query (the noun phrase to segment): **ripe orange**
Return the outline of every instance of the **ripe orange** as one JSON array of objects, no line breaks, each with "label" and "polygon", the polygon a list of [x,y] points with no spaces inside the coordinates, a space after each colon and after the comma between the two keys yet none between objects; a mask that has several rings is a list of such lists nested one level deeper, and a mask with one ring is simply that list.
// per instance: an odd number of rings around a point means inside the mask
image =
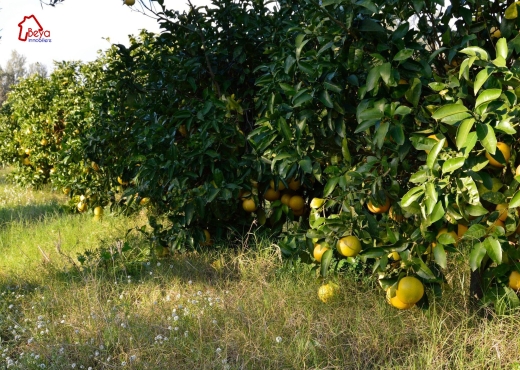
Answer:
[{"label": "ripe orange", "polygon": [[77,204],[77,208],[80,213],[82,213],[86,211],[88,207],[86,203],[82,201],[81,201]]},{"label": "ripe orange", "polygon": [[320,198],[313,198],[310,204],[310,207],[314,209],[317,209],[321,207],[325,201],[324,199]]},{"label": "ripe orange", "polygon": [[330,249],[329,246],[329,244],[325,242],[321,242],[323,243],[316,243],[314,248],[313,255],[317,262],[321,262],[322,255],[328,250]]},{"label": "ripe orange", "polygon": [[[502,153],[506,162],[508,162],[511,154],[510,152],[510,148],[507,144],[502,142],[498,142],[497,145],[497,149],[499,149]],[[491,155],[491,154],[486,151],[485,157],[489,160],[489,164],[494,167],[501,168],[505,166],[501,163],[495,160]]]},{"label": "ripe orange", "polygon": [[394,251],[388,254],[388,258],[392,258],[394,261],[398,261],[402,259],[401,258],[398,252]]},{"label": "ripe orange", "polygon": [[272,202],[278,200],[280,197],[280,192],[272,188],[268,188],[264,195],[264,198],[267,200]]},{"label": "ripe orange", "polygon": [[211,236],[208,230],[203,230],[204,235],[205,237],[205,241],[201,243],[199,243],[203,246],[209,246],[213,244],[213,241],[211,240]]},{"label": "ripe orange", "polygon": [[133,6],[135,4],[135,0],[125,0],[125,4],[129,6]]},{"label": "ripe orange", "polygon": [[361,250],[361,244],[359,239],[355,236],[350,235],[342,238],[338,241],[336,248],[341,255],[348,257],[355,257]]},{"label": "ripe orange", "polygon": [[318,291],[318,296],[321,301],[325,303],[329,302],[331,300],[335,297],[337,292],[339,288],[336,284],[331,283],[327,284],[321,285]]},{"label": "ripe orange", "polygon": [[509,277],[509,287],[514,290],[520,290],[520,273],[517,271],[512,271]]},{"label": "ripe orange", "polygon": [[304,198],[298,195],[295,195],[290,198],[288,207],[289,206],[293,211],[300,211],[304,208],[305,204]]},{"label": "ripe orange", "polygon": [[[282,181],[279,180],[278,183],[278,189],[276,190],[284,190],[285,188],[285,186]],[[275,182],[276,181],[272,180],[270,182],[270,187],[271,189],[275,189]]]},{"label": "ripe orange", "polygon": [[292,191],[297,191],[300,187],[301,186],[301,182],[298,180],[296,180],[292,178],[290,180],[289,178],[288,185],[289,189],[294,190]]},{"label": "ripe orange", "polygon": [[463,224],[458,224],[457,227],[457,233],[458,239],[462,238],[464,234],[465,234],[469,227]]},{"label": "ripe orange", "polygon": [[252,198],[247,198],[249,199],[245,199],[242,204],[243,208],[246,212],[252,212],[256,211],[257,207],[256,203],[255,205],[255,200]]},{"label": "ripe orange", "polygon": [[103,215],[103,208],[100,206],[98,206],[94,208],[94,214],[95,216],[99,216]]},{"label": "ripe orange", "polygon": [[498,219],[504,222],[506,221],[508,214],[509,204],[505,203],[501,203],[503,204],[498,204],[495,209],[495,210],[499,212],[499,216]]},{"label": "ripe orange", "polygon": [[23,164],[27,166],[29,166],[31,163],[29,159],[30,158],[24,158],[23,160]]},{"label": "ripe orange", "polygon": [[286,193],[282,195],[280,201],[281,199],[282,204],[289,206],[290,200],[292,196],[291,194],[287,193]]},{"label": "ripe orange", "polygon": [[497,226],[499,226],[505,229],[505,223],[501,220],[497,218],[495,222],[490,226],[492,232]]},{"label": "ripe orange", "polygon": [[[430,135],[427,137],[435,140],[439,142],[440,140],[440,138],[439,138],[434,134]],[[446,139],[443,146],[444,148],[448,147],[448,144]],[[425,150],[426,153],[429,154],[430,150]]]},{"label": "ripe orange", "polygon": [[294,216],[298,216],[298,217],[303,215],[305,212],[305,208],[300,209],[302,210],[293,210],[293,214]]},{"label": "ripe orange", "polygon": [[375,214],[380,214],[384,213],[388,211],[390,207],[390,199],[387,197],[384,205],[378,206],[374,206],[371,200],[370,199],[367,205],[369,211]]},{"label": "ripe orange", "polygon": [[393,220],[394,221],[399,223],[404,221],[404,215],[399,212],[397,212],[395,211],[393,206],[392,205],[389,209],[388,214],[389,218]]},{"label": "ripe orange", "polygon": [[424,286],[420,280],[412,276],[406,276],[399,281],[398,286],[396,292],[396,296],[402,303],[407,304],[414,304],[418,302],[424,294]]},{"label": "ripe orange", "polygon": [[46,146],[48,144],[48,140],[44,138],[44,139],[41,140],[41,144],[42,146]]},{"label": "ripe orange", "polygon": [[520,176],[520,165],[518,166],[517,167],[515,172],[515,176]]},{"label": "ripe orange", "polygon": [[398,309],[403,310],[412,308],[415,304],[408,304],[401,302],[397,296],[398,295],[391,296],[392,294],[392,289],[388,289],[387,292],[387,300],[390,305]]},{"label": "ripe orange", "polygon": [[139,203],[141,206],[145,206],[146,205],[150,202],[150,198],[149,197],[145,197],[141,199]]},{"label": "ripe orange", "polygon": [[188,132],[185,125],[183,123],[179,128],[178,130],[181,135],[181,136],[186,137],[188,136]]}]

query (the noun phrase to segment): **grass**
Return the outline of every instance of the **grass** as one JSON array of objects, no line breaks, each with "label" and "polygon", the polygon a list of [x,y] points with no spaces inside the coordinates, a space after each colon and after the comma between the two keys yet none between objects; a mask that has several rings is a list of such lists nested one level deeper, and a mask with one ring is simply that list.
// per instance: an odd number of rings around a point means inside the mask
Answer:
[{"label": "grass", "polygon": [[[258,234],[250,236],[248,247],[225,250],[216,248],[208,253],[175,255],[162,259],[153,258],[147,241],[137,234],[126,234],[127,230],[146,222],[142,217],[124,218],[106,214],[101,222],[94,221],[91,215],[70,215],[61,211],[62,198],[48,189],[37,191],[21,189],[0,180],[0,363],[0,368],[25,369],[359,369],[520,369],[520,318],[518,314],[483,319],[470,313],[464,291],[468,277],[465,267],[457,265],[450,279],[451,289],[427,310],[397,311],[385,302],[384,293],[369,280],[346,276],[336,279],[342,290],[336,300],[328,304],[320,303],[316,294],[320,282],[306,264],[281,262],[277,248]],[[77,259],[79,253],[87,258],[82,266]]]}]

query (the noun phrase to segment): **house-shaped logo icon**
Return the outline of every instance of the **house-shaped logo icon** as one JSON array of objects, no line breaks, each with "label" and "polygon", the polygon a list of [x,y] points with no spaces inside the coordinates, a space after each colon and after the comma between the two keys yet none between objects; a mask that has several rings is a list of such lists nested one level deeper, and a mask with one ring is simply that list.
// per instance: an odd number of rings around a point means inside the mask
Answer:
[{"label": "house-shaped logo icon", "polygon": [[20,27],[18,40],[23,41],[27,41],[28,37],[31,37],[35,32],[39,33],[43,32],[43,28],[39,22],[34,15],[29,16],[24,16],[24,20],[17,25]]}]

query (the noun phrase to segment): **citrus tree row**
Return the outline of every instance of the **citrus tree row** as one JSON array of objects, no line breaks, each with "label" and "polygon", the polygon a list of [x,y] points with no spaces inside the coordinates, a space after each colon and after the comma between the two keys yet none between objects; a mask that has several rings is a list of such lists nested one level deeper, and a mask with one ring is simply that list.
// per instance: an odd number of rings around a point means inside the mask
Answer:
[{"label": "citrus tree row", "polygon": [[189,248],[210,247],[214,239],[249,231],[251,224],[275,230],[284,256],[315,263],[324,281],[318,296],[326,302],[336,293],[333,275],[361,261],[370,264],[391,305],[401,309],[427,305],[428,294],[439,293],[449,274],[449,259],[463,260],[472,271],[472,295],[502,311],[518,305],[518,278],[519,183],[516,170],[519,77],[517,59],[520,45],[517,3],[458,1],[443,9],[437,1],[355,2],[339,0],[281,0],[273,10],[262,0],[241,1],[214,0],[211,7],[193,8],[183,14],[167,9],[160,0],[162,34],[145,33],[130,39],[129,46],[115,45],[91,64],[60,64],[48,80],[31,77],[17,86],[1,110],[2,161],[15,165],[14,180],[36,185],[49,181],[69,195],[74,210],[100,214],[107,206],[128,213],[147,206],[150,229],[145,230],[162,254]]}]

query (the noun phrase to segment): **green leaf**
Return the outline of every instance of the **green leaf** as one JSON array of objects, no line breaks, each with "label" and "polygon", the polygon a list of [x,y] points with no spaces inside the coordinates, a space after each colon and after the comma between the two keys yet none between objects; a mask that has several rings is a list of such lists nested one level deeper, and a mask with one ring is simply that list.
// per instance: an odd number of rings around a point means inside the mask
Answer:
[{"label": "green leaf", "polygon": [[449,233],[444,233],[440,235],[439,235],[437,239],[439,243],[440,243],[444,245],[454,244],[457,242],[453,235]]},{"label": "green leaf", "polygon": [[434,259],[435,257],[435,262],[442,268],[446,268],[447,266],[447,262],[446,253],[442,244],[437,244],[433,249]]},{"label": "green leaf", "polygon": [[474,86],[474,93],[476,96],[478,92],[483,85],[487,80],[492,73],[493,73],[494,69],[493,67],[486,67],[478,73],[475,79]]},{"label": "green leaf", "polygon": [[376,86],[381,76],[380,73],[380,66],[374,66],[369,72],[367,78],[366,86],[367,88],[367,92],[373,90]]},{"label": "green leaf", "polygon": [[318,98],[325,106],[329,108],[333,108],[334,106],[334,105],[331,99],[327,90],[323,90],[319,93]]},{"label": "green leaf", "polygon": [[509,204],[509,208],[515,208],[520,207],[520,190],[519,189],[513,196]]},{"label": "green leaf", "polygon": [[423,186],[418,186],[409,190],[403,197],[401,201],[401,206],[403,207],[407,207],[409,206],[421,196],[423,195],[425,191],[425,187]]},{"label": "green leaf", "polygon": [[340,179],[340,177],[335,177],[330,179],[329,179],[324,188],[323,197],[326,197],[330,195],[334,190]]},{"label": "green leaf", "polygon": [[406,48],[401,50],[394,56],[393,61],[401,61],[405,60],[409,58],[413,55],[414,51],[413,49],[406,49]]},{"label": "green leaf", "polygon": [[480,224],[473,224],[475,225],[471,225],[462,238],[466,240],[478,240],[485,236],[487,233],[487,228],[484,226]]},{"label": "green leaf", "polygon": [[482,48],[474,46],[470,46],[459,51],[462,53],[467,54],[465,55],[475,56],[485,61],[489,60],[489,56],[486,50],[482,49]]},{"label": "green leaf", "polygon": [[428,173],[426,170],[422,170],[415,173],[411,176],[409,181],[413,183],[424,183],[428,178]]},{"label": "green leaf", "polygon": [[189,225],[191,222],[192,221],[195,209],[195,207],[193,203],[188,203],[185,207],[185,215],[186,225]]},{"label": "green leaf", "polygon": [[324,82],[323,84],[325,89],[329,90],[336,93],[341,93],[343,90],[340,86],[333,84],[329,82]]},{"label": "green leaf", "polygon": [[429,219],[430,223],[434,223],[443,218],[445,214],[445,210],[444,209],[441,201],[438,201],[435,205],[433,209],[431,214],[429,215]]},{"label": "green leaf", "polygon": [[456,114],[469,111],[468,110],[468,108],[461,104],[448,104],[436,110],[432,116],[433,119],[439,120],[445,117]]},{"label": "green leaf", "polygon": [[387,135],[390,123],[387,121],[383,121],[385,122],[381,122],[378,128],[375,137],[376,146],[377,145],[379,149],[383,146],[386,135]]},{"label": "green leaf", "polygon": [[493,237],[489,236],[483,243],[484,248],[486,249],[487,253],[492,260],[497,264],[501,264],[502,260],[502,249],[499,241]]},{"label": "green leaf", "polygon": [[504,194],[497,192],[487,192],[481,196],[482,198],[483,199],[489,202],[497,205],[505,202],[506,198]]},{"label": "green leaf", "polygon": [[497,142],[493,127],[488,124],[478,124],[476,128],[477,135],[479,140],[485,149],[491,154],[495,154],[496,150]]},{"label": "green leaf", "polygon": [[442,167],[442,172],[445,173],[453,172],[464,165],[465,159],[464,157],[458,157],[454,158],[451,158],[445,161]]},{"label": "green leaf", "polygon": [[313,97],[309,94],[305,93],[295,97],[297,98],[293,100],[293,106],[296,107],[300,106],[306,102],[313,99]]},{"label": "green leaf", "polygon": [[446,140],[447,139],[443,138],[433,146],[432,150],[428,153],[426,164],[429,169],[433,169],[436,160],[443,147]]},{"label": "green leaf", "polygon": [[295,50],[296,60],[299,60],[301,51],[307,42],[309,42],[309,40],[305,40],[304,42],[304,39],[306,35],[304,34],[301,34],[297,35],[295,40],[295,44],[296,52]]},{"label": "green leaf", "polygon": [[278,120],[279,126],[280,128],[285,138],[285,139],[290,140],[292,139],[292,133],[290,128],[285,119],[286,118],[281,117],[280,116]]},{"label": "green leaf", "polygon": [[372,1],[368,0],[360,0],[355,3],[355,4],[361,6],[362,6],[369,10],[369,11],[373,13],[377,13],[378,11],[377,7],[376,7]]},{"label": "green leaf", "polygon": [[506,67],[506,61],[505,59],[501,57],[497,57],[496,59],[492,60],[492,62],[495,66],[500,67]]},{"label": "green leaf", "polygon": [[312,162],[310,158],[305,158],[301,160],[300,159],[299,164],[302,170],[306,173],[311,174],[312,172]]},{"label": "green leaf", "polygon": [[462,121],[457,130],[456,141],[457,148],[460,150],[464,145],[466,143],[467,137],[472,128],[474,123],[475,123],[475,119],[473,118],[469,118]]},{"label": "green leaf", "polygon": [[498,99],[502,93],[502,89],[489,89],[482,91],[476,100],[475,107],[477,107],[484,103],[492,101]]},{"label": "green leaf", "polygon": [[480,268],[480,266],[484,256],[486,255],[486,250],[482,243],[476,243],[473,247],[470,253],[469,260],[470,266],[472,271],[475,271]]},{"label": "green leaf", "polygon": [[475,205],[468,205],[466,208],[467,213],[472,216],[477,217],[485,215],[489,213],[488,210],[481,205],[479,204]]},{"label": "green leaf", "polygon": [[411,103],[414,107],[417,107],[421,97],[422,91],[422,83],[420,79],[416,78],[415,78],[410,81],[410,86],[408,90],[406,91],[405,96],[406,100]]},{"label": "green leaf", "polygon": [[321,260],[320,271],[322,277],[326,277],[328,274],[329,269],[333,256],[333,249],[329,249],[323,253]]}]

